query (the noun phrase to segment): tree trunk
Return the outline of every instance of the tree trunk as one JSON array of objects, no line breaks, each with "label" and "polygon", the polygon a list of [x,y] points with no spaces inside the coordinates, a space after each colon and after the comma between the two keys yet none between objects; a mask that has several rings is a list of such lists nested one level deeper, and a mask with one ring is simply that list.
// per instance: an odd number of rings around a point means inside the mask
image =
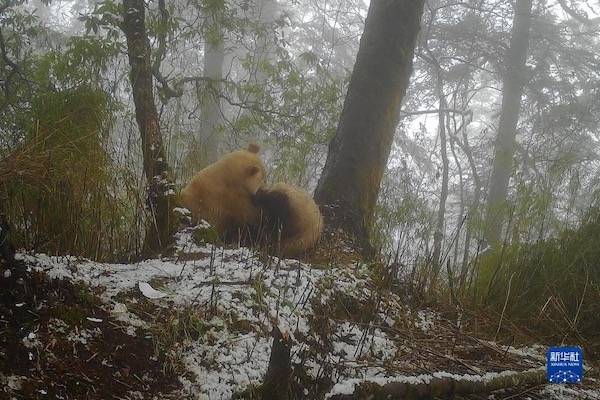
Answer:
[{"label": "tree trunk", "polygon": [[436,287],[437,279],[442,262],[443,264],[442,253],[442,247],[444,234],[446,203],[448,195],[449,177],[449,162],[447,154],[446,117],[444,110],[448,109],[444,92],[442,69],[438,61],[434,59],[434,63],[437,77],[437,87],[439,103],[438,120],[438,128],[440,140],[440,153],[442,161],[442,183],[440,193],[440,198],[434,234],[432,266],[433,266],[433,273],[431,283],[432,287]]},{"label": "tree trunk", "polygon": [[202,167],[215,163],[219,157],[219,146],[222,141],[222,102],[219,96],[221,89],[221,81],[223,77],[223,69],[225,54],[222,21],[224,3],[215,3],[208,11],[205,33],[206,41],[204,55],[204,77],[212,79],[208,84],[208,90],[204,90],[201,96],[201,120],[198,143],[201,153],[195,156],[202,161]]},{"label": "tree trunk", "polygon": [[[280,7],[276,0],[258,0],[255,9],[250,10],[250,19],[261,28],[252,37],[254,45],[250,50],[252,57],[252,61],[248,70],[249,75],[247,84],[252,88],[247,91],[244,102],[251,107],[243,109],[242,114],[248,118],[252,118],[253,108],[256,104],[256,95],[253,88],[259,88],[263,86],[267,83],[268,77],[265,66],[273,61],[277,59],[276,48],[277,39],[276,34],[276,21]],[[258,136],[262,132],[257,132]],[[255,138],[260,140],[260,137]]]},{"label": "tree trunk", "polygon": [[148,184],[148,205],[151,215],[144,243],[143,253],[148,256],[162,253],[172,244],[176,223],[172,219],[172,211],[174,190],[169,167],[166,160],[158,115],[154,101],[153,87],[152,64],[150,60],[150,46],[145,27],[145,11],[144,0],[123,0],[124,16],[122,28],[127,40],[129,61],[131,69],[130,73],[136,117],[142,139],[143,165],[144,171]]},{"label": "tree trunk", "polygon": [[369,9],[355,64],[337,131],[329,146],[328,156],[315,193],[315,200],[322,205],[327,227],[333,231],[343,231],[347,240],[366,255],[372,254],[369,232],[374,222],[374,213],[383,174],[387,164],[393,137],[399,118],[400,105],[407,88],[412,70],[413,55],[425,0],[372,0]]},{"label": "tree trunk", "polygon": [[518,119],[524,82],[526,77],[526,65],[531,17],[532,0],[516,0],[514,6],[515,12],[510,43],[506,61],[506,70],[503,82],[503,94],[493,166],[490,180],[486,216],[486,227],[485,238],[490,245],[500,242],[502,235],[502,228],[506,214],[506,204],[509,182],[512,170]]},{"label": "tree trunk", "polygon": [[[482,184],[473,155],[466,131],[462,128],[463,142],[455,138],[455,142],[463,151],[468,160],[471,170],[474,187],[474,198],[467,215],[467,220],[472,221],[476,218],[478,218],[480,205]],[[470,247],[471,239],[474,234],[474,227],[472,222],[467,222],[466,227],[465,242],[463,250],[463,256],[459,283],[458,287],[463,288],[465,283],[470,259]]]}]

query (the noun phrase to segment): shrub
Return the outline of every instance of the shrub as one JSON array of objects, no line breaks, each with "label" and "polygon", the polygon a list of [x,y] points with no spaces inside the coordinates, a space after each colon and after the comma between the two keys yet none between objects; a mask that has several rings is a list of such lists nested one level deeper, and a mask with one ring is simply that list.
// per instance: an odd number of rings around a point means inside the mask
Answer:
[{"label": "shrub", "polygon": [[480,299],[506,318],[520,322],[543,336],[550,336],[573,343],[584,339],[597,340],[597,335],[600,330],[600,246],[600,210],[593,208],[578,229],[565,231],[551,239],[521,246],[508,246],[504,249],[488,255],[483,259],[479,269],[479,276],[476,287],[481,295]]},{"label": "shrub", "polygon": [[0,200],[12,225],[11,240],[19,247],[56,254],[70,254],[105,260],[119,258],[139,246],[136,237],[129,234],[136,223],[134,209],[138,205],[126,183],[128,178],[115,169],[106,152],[104,145],[103,128],[109,121],[110,98],[104,91],[83,86],[73,89],[47,92],[34,99],[31,104],[33,118],[24,140],[0,161]]}]

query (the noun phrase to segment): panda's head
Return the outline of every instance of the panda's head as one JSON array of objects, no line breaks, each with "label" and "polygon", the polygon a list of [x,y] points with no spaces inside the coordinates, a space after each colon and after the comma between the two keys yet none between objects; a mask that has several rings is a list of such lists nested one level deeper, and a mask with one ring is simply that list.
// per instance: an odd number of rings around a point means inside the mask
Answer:
[{"label": "panda's head", "polygon": [[241,187],[249,194],[254,195],[260,188],[265,186],[266,182],[266,168],[258,153],[259,147],[256,143],[251,143],[246,150],[235,151],[227,155],[225,160],[230,178],[230,183],[237,187]]}]

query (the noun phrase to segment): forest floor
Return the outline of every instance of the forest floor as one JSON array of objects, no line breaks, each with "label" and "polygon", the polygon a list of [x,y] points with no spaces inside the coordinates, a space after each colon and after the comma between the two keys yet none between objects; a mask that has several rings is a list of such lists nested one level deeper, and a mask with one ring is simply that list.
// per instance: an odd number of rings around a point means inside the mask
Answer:
[{"label": "forest floor", "polygon": [[51,278],[45,273],[23,266],[23,270],[13,272],[11,276],[0,281],[0,366],[1,386],[0,399],[122,399],[181,398],[168,396],[182,386],[174,373],[162,373],[162,361],[156,358],[153,340],[148,336],[127,334],[128,326],[113,319],[100,299],[84,286],[65,279]]},{"label": "forest floor", "polygon": [[[442,312],[410,307],[401,286],[386,286],[361,265],[342,268],[316,268],[291,260],[271,260],[266,263],[247,249],[231,250],[190,244],[185,236],[178,241],[182,249],[177,259],[147,261],[136,264],[101,264],[69,257],[53,257],[37,254],[20,254],[18,268],[3,269],[0,281],[0,399],[206,399],[255,398],[266,371],[272,342],[269,333],[274,325],[290,331],[293,337],[292,360],[295,372],[291,390],[292,399],[319,399],[344,392],[350,382],[391,382],[400,377],[406,382],[442,374],[457,380],[490,379],[500,374],[544,368],[547,345],[524,343],[501,344],[487,340],[484,333],[474,334],[478,327],[460,330]],[[473,393],[456,399],[600,399],[600,379],[597,363],[587,361],[583,384],[561,385],[538,382],[488,393]]]}]

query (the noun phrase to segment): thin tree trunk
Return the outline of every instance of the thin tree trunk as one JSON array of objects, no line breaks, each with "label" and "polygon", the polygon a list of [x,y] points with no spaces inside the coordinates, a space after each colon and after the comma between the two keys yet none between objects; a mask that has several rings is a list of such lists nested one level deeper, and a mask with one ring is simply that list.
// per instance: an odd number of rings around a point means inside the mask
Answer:
[{"label": "thin tree trunk", "polygon": [[222,140],[222,102],[219,96],[221,88],[221,81],[223,77],[223,69],[225,54],[223,37],[222,18],[222,3],[212,6],[216,9],[210,9],[207,18],[207,28],[205,34],[207,37],[204,55],[204,76],[212,80],[208,83],[208,90],[203,91],[203,95],[201,101],[201,120],[198,143],[201,150],[200,158],[204,166],[214,163],[219,157],[219,146]]},{"label": "thin tree trunk", "polygon": [[470,257],[469,249],[472,237],[474,233],[474,226],[473,222],[474,218],[478,217],[481,198],[481,192],[482,184],[477,169],[477,165],[475,162],[465,129],[462,130],[464,143],[455,138],[455,142],[463,151],[468,160],[471,170],[474,187],[474,197],[473,202],[468,211],[466,228],[465,241],[463,252],[463,256],[459,284],[459,288],[463,288],[465,283]]},{"label": "thin tree trunk", "polygon": [[[255,10],[251,10],[251,17],[254,23],[258,24],[261,28],[258,33],[254,35],[254,46],[250,51],[252,55],[251,69],[249,71],[248,84],[257,87],[264,85],[268,81],[268,76],[265,70],[265,64],[269,63],[277,57],[275,50],[277,40],[274,27],[280,5],[274,0],[259,0]],[[253,105],[256,100],[255,93],[251,90],[246,93],[245,103]],[[244,115],[250,117],[252,112],[252,108],[247,108],[242,111]]]},{"label": "thin tree trunk", "polygon": [[164,252],[173,241],[173,234],[176,226],[172,218],[173,194],[174,194],[170,171],[165,155],[157,110],[154,101],[153,87],[152,64],[150,60],[150,46],[145,27],[145,11],[144,0],[123,0],[124,16],[122,28],[127,40],[129,61],[131,69],[130,73],[136,117],[142,139],[143,165],[144,171],[148,184],[148,204],[151,215],[144,243],[144,255],[156,255]]},{"label": "thin tree trunk", "polygon": [[322,205],[328,228],[335,232],[343,231],[347,241],[366,255],[373,254],[370,242],[370,231],[375,218],[374,214],[382,177],[386,167],[394,134],[399,118],[400,106],[409,82],[414,51],[425,0],[372,0],[369,9],[355,64],[337,131],[329,146],[328,156],[315,193],[315,200]]},{"label": "thin tree trunk", "polygon": [[449,178],[449,162],[447,154],[447,148],[446,125],[445,120],[446,116],[444,110],[447,109],[446,99],[444,94],[442,70],[437,60],[434,60],[437,77],[437,86],[439,103],[438,122],[438,127],[440,139],[440,152],[442,160],[442,183],[440,193],[440,199],[434,234],[433,253],[433,257],[432,261],[434,269],[431,284],[435,286],[442,262],[441,256],[442,252],[442,245],[444,237],[445,213],[448,194]]},{"label": "thin tree trunk", "polygon": [[526,76],[526,66],[531,18],[532,0],[516,0],[514,7],[515,11],[511,40],[506,62],[506,70],[503,82],[503,94],[494,161],[490,180],[486,216],[486,227],[485,238],[490,245],[500,242],[502,235],[502,229],[506,214],[506,204],[509,182],[513,166],[513,158],[515,151],[515,142],[523,87]]}]

